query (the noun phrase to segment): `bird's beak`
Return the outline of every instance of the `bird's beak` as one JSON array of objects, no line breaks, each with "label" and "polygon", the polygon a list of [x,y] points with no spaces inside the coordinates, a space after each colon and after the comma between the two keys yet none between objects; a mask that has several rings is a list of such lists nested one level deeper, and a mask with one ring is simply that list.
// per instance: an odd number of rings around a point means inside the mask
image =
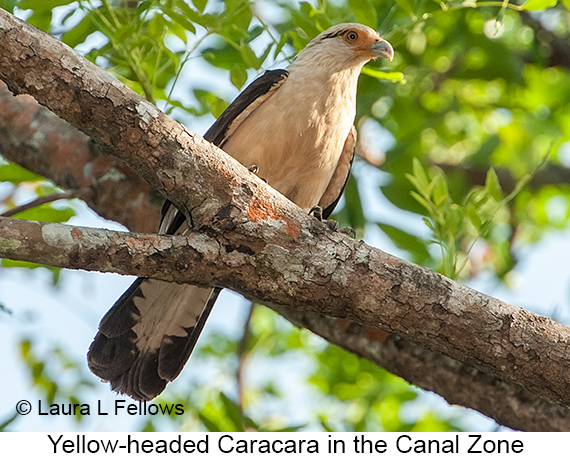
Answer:
[{"label": "bird's beak", "polygon": [[371,49],[374,55],[378,57],[387,58],[391,61],[393,60],[394,52],[393,48],[389,42],[382,39],[381,41],[373,45]]}]

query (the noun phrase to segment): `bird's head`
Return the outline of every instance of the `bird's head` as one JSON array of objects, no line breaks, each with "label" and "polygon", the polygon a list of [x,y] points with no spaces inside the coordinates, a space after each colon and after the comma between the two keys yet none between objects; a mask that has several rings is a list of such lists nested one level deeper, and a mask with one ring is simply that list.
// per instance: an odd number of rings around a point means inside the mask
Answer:
[{"label": "bird's head", "polygon": [[394,52],[390,43],[380,37],[376,31],[371,28],[361,24],[355,23],[344,23],[333,26],[320,34],[308,44],[306,48],[300,53],[298,59],[303,59],[304,54],[314,55],[318,53],[322,56],[333,58],[338,61],[351,62],[362,65],[370,60],[380,57],[392,60]]}]

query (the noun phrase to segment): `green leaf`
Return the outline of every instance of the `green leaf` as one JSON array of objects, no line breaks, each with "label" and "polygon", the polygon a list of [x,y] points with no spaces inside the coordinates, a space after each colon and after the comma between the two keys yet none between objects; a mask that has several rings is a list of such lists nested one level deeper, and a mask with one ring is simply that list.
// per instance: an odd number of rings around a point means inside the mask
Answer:
[{"label": "green leaf", "polygon": [[227,107],[227,103],[222,99],[207,91],[196,89],[194,92],[194,94],[204,109],[212,113],[217,119]]},{"label": "green leaf", "polygon": [[97,31],[95,24],[92,17],[92,12],[89,12],[81,21],[67,32],[62,35],[61,39],[64,43],[73,48],[82,43],[92,34]]},{"label": "green leaf", "polygon": [[409,194],[429,212],[432,210],[432,206],[430,202],[416,192],[413,191]]},{"label": "green leaf", "polygon": [[488,191],[492,198],[498,202],[503,199],[503,194],[502,189],[500,185],[499,180],[494,168],[490,168],[487,174],[486,179],[485,187]]},{"label": "green leaf", "polygon": [[427,190],[429,186],[430,181],[427,174],[418,158],[414,157],[412,164],[412,168],[413,176],[417,179],[420,184],[420,187],[418,187],[418,190]]},{"label": "green leaf", "polygon": [[349,226],[356,230],[363,229],[366,222],[366,219],[363,210],[356,180],[353,176],[349,176],[344,193],[348,218],[347,222]]},{"label": "green leaf", "polygon": [[243,59],[236,49],[224,43],[224,46],[219,48],[208,48],[203,51],[202,56],[207,62],[216,67],[229,70],[237,63],[241,63],[243,66]]},{"label": "green leaf", "polygon": [[35,220],[36,221],[53,223],[58,222],[66,222],[75,215],[75,211],[69,207],[63,209],[59,209],[46,205],[34,208],[21,212],[14,216],[14,218],[21,219]]},{"label": "green leaf", "polygon": [[370,0],[349,0],[349,6],[351,10],[356,17],[357,21],[370,27],[376,29],[377,25],[377,12]]},{"label": "green leaf", "polygon": [[1,8],[13,14],[15,8],[18,2],[18,0],[0,0],[0,8]]},{"label": "green leaf", "polygon": [[275,429],[269,429],[265,430],[265,429],[262,431],[279,432],[296,432],[308,426],[305,424],[303,425],[291,426]]},{"label": "green leaf", "polygon": [[211,432],[220,432],[224,431],[213,421],[211,420],[203,414],[199,412],[198,411],[198,416],[203,425]]},{"label": "green leaf", "polygon": [[396,0],[396,1],[400,7],[406,11],[407,13],[412,14],[414,13],[415,4],[414,0]]},{"label": "green leaf", "polygon": [[194,23],[198,24],[207,29],[211,28],[215,25],[216,17],[212,15],[206,14],[202,14],[202,12],[196,11],[191,8],[184,0],[176,0],[175,3],[176,7],[180,9],[182,13],[188,20]]},{"label": "green leaf", "polygon": [[32,15],[27,19],[27,22],[43,31],[48,32],[50,31],[52,18],[52,10],[41,10],[39,11],[34,11]]},{"label": "green leaf", "polygon": [[542,10],[556,6],[558,0],[530,0],[523,5],[522,4],[524,10],[531,11],[535,11]]},{"label": "green leaf", "polygon": [[19,417],[19,415],[16,411],[12,416],[10,416],[2,422],[0,424],[0,432],[2,432],[6,431],[6,428]]},{"label": "green leaf", "polygon": [[288,34],[286,33],[282,33],[278,43],[275,50],[273,54],[273,59],[277,59],[287,41]]},{"label": "green leaf", "polygon": [[155,37],[160,37],[163,35],[166,25],[166,21],[163,15],[159,14],[155,14],[148,23],[149,32]]},{"label": "green leaf", "polygon": [[143,432],[153,432],[157,431],[152,421],[152,420],[149,419],[141,430]]},{"label": "green leaf", "polygon": [[37,181],[43,179],[42,177],[18,165],[13,163],[8,164],[0,166],[0,181],[10,182],[16,184],[23,182],[33,181]]},{"label": "green leaf", "polygon": [[240,46],[240,53],[244,61],[248,66],[257,70],[260,68],[260,62],[256,55],[250,47],[246,45]]},{"label": "green leaf", "polygon": [[30,351],[31,347],[31,341],[27,339],[23,339],[20,343],[20,349],[22,357],[25,361],[29,360]]},{"label": "green leaf", "polygon": [[243,66],[236,63],[230,71],[230,81],[238,90],[241,89],[248,79],[248,75],[246,70]]},{"label": "green leaf", "polygon": [[476,210],[472,205],[469,205],[465,207],[465,212],[471,223],[472,223],[476,230],[480,232],[482,227],[482,221],[479,215]]},{"label": "green leaf", "polygon": [[59,6],[61,6],[69,4],[77,0],[22,0],[18,3],[18,7],[25,10],[29,9],[33,10],[37,12],[42,11],[50,11]]},{"label": "green leaf", "polygon": [[388,236],[397,247],[413,254],[415,257],[421,263],[425,262],[429,257],[429,252],[424,241],[415,236],[408,233],[394,226],[382,223],[378,223],[378,225],[383,232]]},{"label": "green leaf", "polygon": [[192,2],[197,9],[201,12],[203,12],[208,0],[192,0]]},{"label": "green leaf", "polygon": [[169,8],[165,8],[165,13],[177,23],[183,27],[184,29],[189,31],[193,34],[196,34],[196,29],[193,23],[185,16]]},{"label": "green leaf", "polygon": [[252,42],[264,32],[264,27],[257,25],[250,29],[248,33],[249,35],[246,41],[248,43]]},{"label": "green leaf", "polygon": [[220,397],[225,408],[228,419],[232,422],[234,426],[236,431],[244,431],[244,417],[241,410],[237,404],[237,403],[232,400],[228,397],[221,391]]},{"label": "green leaf", "polygon": [[433,196],[432,198],[437,207],[442,208],[445,202],[449,201],[449,193],[447,183],[442,173],[438,172],[434,179],[432,181],[429,186],[429,194]]},{"label": "green leaf", "polygon": [[406,79],[402,72],[387,72],[368,67],[362,67],[361,73],[372,77],[379,80],[387,80],[393,82],[402,82]]},{"label": "green leaf", "polygon": [[0,259],[0,266],[7,268],[24,268],[31,269],[40,268],[44,268],[49,271],[52,275],[52,284],[54,285],[58,283],[60,278],[61,273],[61,269],[56,267],[48,266],[29,262],[12,260],[8,259]]}]

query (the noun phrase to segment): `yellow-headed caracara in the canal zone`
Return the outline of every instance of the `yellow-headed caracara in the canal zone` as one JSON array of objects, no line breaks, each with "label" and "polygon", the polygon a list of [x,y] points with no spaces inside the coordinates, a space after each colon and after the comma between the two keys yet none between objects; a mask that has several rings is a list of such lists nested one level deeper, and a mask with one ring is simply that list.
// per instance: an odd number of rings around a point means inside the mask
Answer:
[{"label": "yellow-headed caracara in the canal zone", "polygon": [[[308,212],[315,206],[322,208],[322,216],[326,218],[331,214],[341,195],[348,177],[354,155],[356,132],[354,126],[357,83],[362,66],[370,60],[379,57],[393,59],[392,46],[371,28],[355,23],[334,25],[312,40],[287,69],[268,71],[245,89],[217,120],[204,136],[247,167],[257,167],[259,173],[270,185]],[[88,363],[94,373],[111,384],[112,389],[140,400],[149,400],[160,394],[169,382],[179,375],[192,351],[221,289],[138,278],[118,300],[101,321],[99,330],[89,350]],[[184,234],[188,230],[182,215],[170,202],[165,203],[159,234]]]}]

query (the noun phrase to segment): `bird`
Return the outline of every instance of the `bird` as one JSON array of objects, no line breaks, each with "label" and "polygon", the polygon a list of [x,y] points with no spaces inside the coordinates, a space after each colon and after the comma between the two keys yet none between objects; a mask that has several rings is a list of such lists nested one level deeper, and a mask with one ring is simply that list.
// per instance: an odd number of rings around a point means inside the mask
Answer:
[{"label": "bird", "polygon": [[[356,23],[344,23],[330,27],[311,40],[288,68],[267,71],[245,88],[212,125],[204,137],[264,179],[267,183],[304,210],[324,219],[328,218],[337,204],[347,182],[355,153],[356,137],[355,121],[357,84],[362,67],[369,61],[380,57],[392,60],[394,53],[392,46],[370,27]],[[101,320],[98,331],[88,351],[87,359],[90,370],[104,381],[109,382],[112,390],[141,401],[149,401],[163,392],[169,382],[178,377],[188,360],[216,300],[222,289],[167,282],[149,278],[138,278],[122,295]],[[183,215],[171,202],[165,201],[158,233],[183,235],[190,232]]]}]

